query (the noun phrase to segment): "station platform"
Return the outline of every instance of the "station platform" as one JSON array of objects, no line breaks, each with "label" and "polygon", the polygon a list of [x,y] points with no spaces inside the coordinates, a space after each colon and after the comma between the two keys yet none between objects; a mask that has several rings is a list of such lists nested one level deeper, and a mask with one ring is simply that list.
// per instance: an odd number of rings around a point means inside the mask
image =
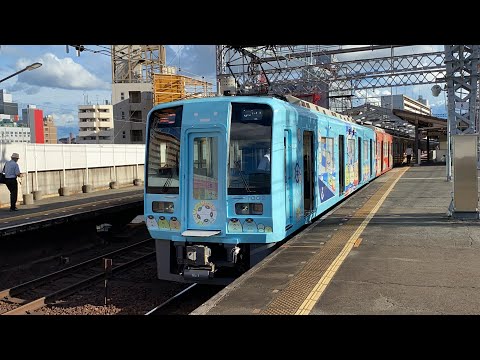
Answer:
[{"label": "station platform", "polygon": [[34,205],[17,205],[20,211],[11,212],[8,207],[0,208],[0,237],[41,228],[70,221],[95,217],[97,215],[116,211],[119,208],[125,209],[130,207],[141,206],[143,203],[143,195],[144,191],[142,186],[130,186],[117,189],[112,189],[96,191],[88,193],[81,193],[65,196],[51,197],[36,201]]},{"label": "station platform", "polygon": [[334,209],[317,220],[262,261],[190,314],[195,315],[225,315],[234,314],[255,315],[313,315],[336,314],[367,315],[459,314],[480,314],[480,220],[460,220],[449,217],[447,211],[451,201],[452,182],[446,182],[446,166],[415,166],[396,168],[383,175],[355,193]]}]

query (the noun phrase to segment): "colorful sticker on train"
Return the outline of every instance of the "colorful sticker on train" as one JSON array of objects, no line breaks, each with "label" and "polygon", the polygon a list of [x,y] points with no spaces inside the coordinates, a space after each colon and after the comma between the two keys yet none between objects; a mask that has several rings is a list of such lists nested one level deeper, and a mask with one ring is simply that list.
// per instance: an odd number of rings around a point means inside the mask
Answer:
[{"label": "colorful sticker on train", "polygon": [[321,137],[320,141],[319,158],[321,159],[320,164],[320,170],[318,180],[318,184],[320,197],[320,201],[323,202],[331,198],[335,195],[336,174],[334,160],[334,142],[333,138]]}]

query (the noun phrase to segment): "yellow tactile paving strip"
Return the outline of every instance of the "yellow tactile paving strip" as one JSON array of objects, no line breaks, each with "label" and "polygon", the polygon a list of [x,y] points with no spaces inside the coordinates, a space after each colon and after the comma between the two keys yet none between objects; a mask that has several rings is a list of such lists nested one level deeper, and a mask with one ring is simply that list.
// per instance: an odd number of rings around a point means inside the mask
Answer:
[{"label": "yellow tactile paving strip", "polygon": [[305,315],[310,313],[316,303],[343,262],[355,243],[360,244],[359,238],[363,231],[380,207],[387,196],[401,177],[408,169],[407,167],[392,175],[390,179],[370,197],[362,207],[355,212],[348,222],[338,229],[321,250],[308,261],[300,272],[296,275],[285,289],[278,293],[278,295],[259,314],[286,315],[301,314]]}]

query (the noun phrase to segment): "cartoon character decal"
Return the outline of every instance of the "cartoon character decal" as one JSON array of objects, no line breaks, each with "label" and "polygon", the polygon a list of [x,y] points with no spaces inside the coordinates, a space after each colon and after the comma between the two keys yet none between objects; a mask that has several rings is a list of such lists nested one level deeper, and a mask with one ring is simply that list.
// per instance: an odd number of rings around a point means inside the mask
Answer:
[{"label": "cartoon character decal", "polygon": [[346,195],[353,191],[359,183],[358,164],[358,156],[357,138],[354,136],[358,135],[355,129],[349,125],[346,125],[347,150],[346,154],[345,175],[345,191],[344,195]]},{"label": "cartoon character decal", "polygon": [[246,218],[242,225],[241,219],[236,218],[229,219],[227,228],[229,233],[240,233],[242,232],[247,233],[251,233],[255,232],[262,233],[273,232],[272,228],[271,226],[267,226],[261,223],[257,224],[256,223],[253,218]]},{"label": "cartoon character decal", "polygon": [[146,226],[149,228],[153,228],[158,229],[158,225],[153,215],[148,215],[146,219]]},{"label": "cartoon character decal", "polygon": [[158,225],[159,229],[168,230],[170,230],[170,226],[168,220],[164,217],[166,216],[160,216],[159,218]]},{"label": "cartoon character decal", "polygon": [[318,180],[317,184],[319,188],[318,190],[320,195],[320,201],[323,202],[335,196],[336,190],[336,172],[334,158],[334,139],[330,138],[322,137],[320,141],[319,152],[320,166]]},{"label": "cartoon character decal", "polygon": [[228,226],[227,225],[228,232],[243,232],[242,224],[241,223],[238,218],[231,218],[233,219],[229,219]]},{"label": "cartoon character decal", "polygon": [[193,217],[196,224],[201,225],[209,225],[215,223],[217,212],[214,205],[210,202],[206,201],[201,201],[194,206],[193,213]]},{"label": "cartoon character decal", "polygon": [[171,217],[170,222],[170,226],[171,230],[180,230],[180,223],[176,217]]},{"label": "cartoon character decal", "polygon": [[296,217],[297,221],[301,219],[301,210],[298,206],[296,209]]},{"label": "cartoon character decal", "polygon": [[257,224],[255,223],[254,219],[250,218],[247,218],[243,224],[243,232],[258,232]]}]

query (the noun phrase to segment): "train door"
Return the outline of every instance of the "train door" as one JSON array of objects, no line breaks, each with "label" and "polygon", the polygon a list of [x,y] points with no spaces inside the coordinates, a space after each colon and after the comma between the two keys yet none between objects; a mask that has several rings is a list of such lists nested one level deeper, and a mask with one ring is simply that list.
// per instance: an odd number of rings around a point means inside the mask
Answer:
[{"label": "train door", "polygon": [[361,183],[362,181],[362,167],[363,163],[362,154],[362,138],[360,137],[358,137],[358,183]]},{"label": "train door", "polygon": [[388,169],[390,165],[389,156],[390,158],[390,144],[387,140],[386,145],[386,169]]},{"label": "train door", "polygon": [[[226,169],[226,152],[225,136],[221,136],[221,132],[211,132],[207,133],[199,132],[189,132],[188,137],[188,169],[186,172],[186,178],[188,183],[187,206],[187,229],[192,231],[188,231],[188,236],[210,236],[218,234],[223,228],[226,221],[225,202],[225,197],[226,189],[224,189]],[[194,230],[208,230],[200,232]]]},{"label": "train door", "polygon": [[291,145],[290,134],[288,130],[284,130],[284,170],[285,192],[285,210],[286,224],[286,228],[290,228],[292,225],[291,211],[292,203],[292,198],[291,191],[292,193],[291,180],[292,180],[291,173],[291,156],[292,152]]},{"label": "train door", "polygon": [[382,140],[380,144],[381,151],[380,156],[381,168],[381,172],[383,172],[384,168],[384,143]]},{"label": "train door", "polygon": [[314,200],[313,193],[314,195],[313,186],[314,181],[313,174],[313,158],[314,154],[313,143],[313,132],[309,131],[305,131],[303,135],[303,160],[304,182],[304,214],[306,215],[311,213],[313,209]]},{"label": "train door", "polygon": [[344,193],[345,185],[345,164],[344,143],[344,135],[339,135],[339,147],[338,151],[339,155],[339,195],[341,195]]},{"label": "train door", "polygon": [[377,135],[376,148],[376,152],[375,156],[376,160],[376,169],[377,175],[380,175],[381,173],[381,164],[382,160],[381,155],[382,151],[381,150],[381,143],[380,136]]},{"label": "train door", "polygon": [[373,174],[373,141],[374,140],[370,139],[370,178]]},{"label": "train door", "polygon": [[389,142],[389,168],[391,169],[393,166],[393,161],[394,163],[393,156],[394,152],[393,151],[393,138],[391,142]]}]

